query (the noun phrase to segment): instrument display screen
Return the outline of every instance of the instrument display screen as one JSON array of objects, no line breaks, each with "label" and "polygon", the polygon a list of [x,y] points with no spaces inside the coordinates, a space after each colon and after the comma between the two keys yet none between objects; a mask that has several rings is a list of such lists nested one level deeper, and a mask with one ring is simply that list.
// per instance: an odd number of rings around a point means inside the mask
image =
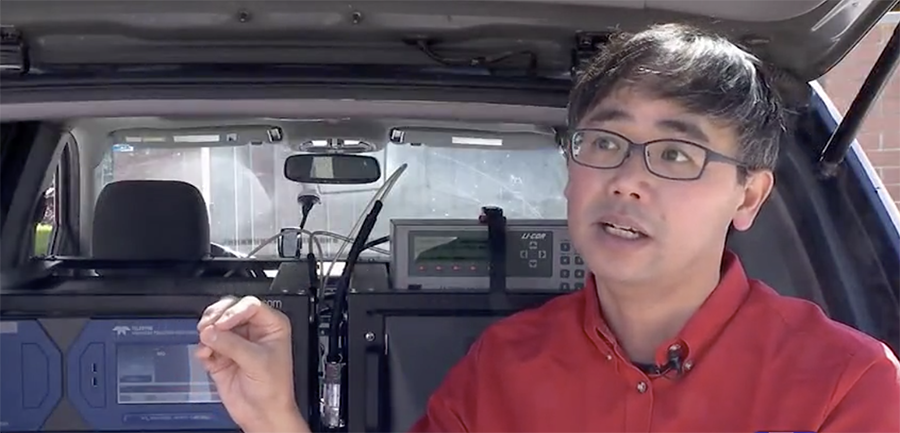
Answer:
[{"label": "instrument display screen", "polygon": [[491,257],[486,234],[479,232],[449,236],[445,234],[437,235],[421,235],[413,237],[414,263],[449,262],[476,262],[487,263]]},{"label": "instrument display screen", "polygon": [[193,344],[165,345],[137,343],[117,345],[117,392],[119,404],[144,404],[163,403],[167,404],[190,403],[216,403],[220,401],[215,385],[201,363],[194,355],[197,345]]}]

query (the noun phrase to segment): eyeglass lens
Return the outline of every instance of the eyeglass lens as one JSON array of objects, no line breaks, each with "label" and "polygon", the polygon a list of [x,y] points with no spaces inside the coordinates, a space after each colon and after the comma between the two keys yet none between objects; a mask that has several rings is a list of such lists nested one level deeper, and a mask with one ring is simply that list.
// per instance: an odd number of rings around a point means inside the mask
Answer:
[{"label": "eyeglass lens", "polygon": [[[661,140],[638,146],[643,149],[645,160],[650,171],[659,176],[676,179],[690,179],[698,177],[704,168],[707,155],[706,150],[701,146],[685,142]],[[628,155],[632,147],[631,142],[625,138],[611,132],[596,130],[579,130],[572,135],[572,151],[573,157],[578,163],[597,168],[615,168],[621,165]]]}]

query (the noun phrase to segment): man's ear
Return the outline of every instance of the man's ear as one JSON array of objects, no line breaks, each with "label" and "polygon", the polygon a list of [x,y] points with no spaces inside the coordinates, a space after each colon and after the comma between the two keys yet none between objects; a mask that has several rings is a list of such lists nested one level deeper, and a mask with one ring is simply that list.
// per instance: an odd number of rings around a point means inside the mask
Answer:
[{"label": "man's ear", "polygon": [[770,195],[774,187],[774,176],[772,172],[768,170],[760,170],[748,174],[746,181],[742,187],[742,197],[736,209],[734,217],[732,221],[733,226],[736,230],[745,231],[751,227],[761,208]]}]

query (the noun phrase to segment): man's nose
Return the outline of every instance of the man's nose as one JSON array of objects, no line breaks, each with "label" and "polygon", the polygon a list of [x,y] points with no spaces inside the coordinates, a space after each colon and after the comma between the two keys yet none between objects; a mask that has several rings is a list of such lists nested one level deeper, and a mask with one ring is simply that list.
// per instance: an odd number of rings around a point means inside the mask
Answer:
[{"label": "man's nose", "polygon": [[644,161],[644,156],[642,152],[634,148],[627,157],[621,166],[614,170],[613,176],[609,185],[611,195],[617,195],[640,200],[646,197],[650,184],[650,178],[654,175],[647,170]]}]

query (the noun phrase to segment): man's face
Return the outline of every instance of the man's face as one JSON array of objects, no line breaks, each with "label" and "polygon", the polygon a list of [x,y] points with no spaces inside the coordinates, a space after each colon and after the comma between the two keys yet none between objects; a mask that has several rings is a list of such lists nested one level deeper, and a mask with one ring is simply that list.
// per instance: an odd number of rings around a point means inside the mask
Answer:
[{"label": "man's face", "polygon": [[[732,222],[739,231],[749,228],[761,205],[771,190],[773,181],[771,172],[752,173],[745,184],[739,183],[736,165],[710,160],[699,179],[686,181],[664,179],[648,171],[644,164],[642,152],[633,151],[620,167],[612,169],[600,169],[584,166],[570,159],[568,166],[569,179],[564,193],[568,201],[568,223],[573,242],[595,276],[601,280],[638,284],[690,271],[695,264],[720,259],[728,229]],[[648,98],[632,91],[622,90],[611,95],[588,111],[577,128],[601,128],[621,135],[636,143],[665,139],[687,140],[732,158],[737,156],[737,137],[733,128],[723,126],[703,116],[690,113],[675,102]],[[642,234],[621,231],[625,227],[636,229]],[[582,149],[597,145],[587,141],[582,143]]]}]

